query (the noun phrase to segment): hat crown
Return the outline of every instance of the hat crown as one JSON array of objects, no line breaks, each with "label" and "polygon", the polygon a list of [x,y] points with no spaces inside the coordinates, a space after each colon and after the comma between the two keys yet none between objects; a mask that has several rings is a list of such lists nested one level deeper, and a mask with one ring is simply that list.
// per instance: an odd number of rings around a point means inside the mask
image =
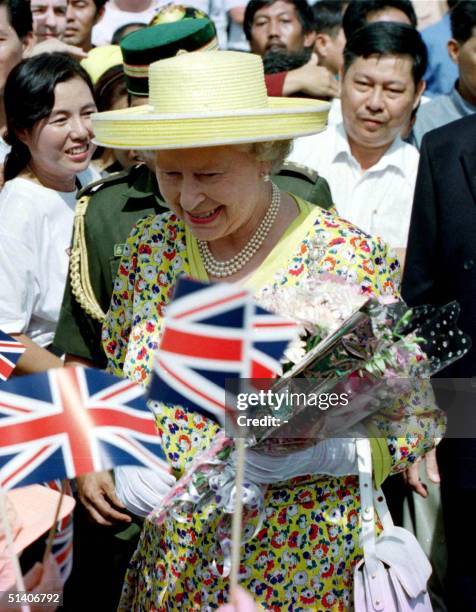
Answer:
[{"label": "hat crown", "polygon": [[262,60],[258,55],[227,51],[207,52],[206,50],[183,54],[151,64],[149,75],[149,102],[157,113],[172,114],[188,114],[253,109],[268,109],[268,102]]}]

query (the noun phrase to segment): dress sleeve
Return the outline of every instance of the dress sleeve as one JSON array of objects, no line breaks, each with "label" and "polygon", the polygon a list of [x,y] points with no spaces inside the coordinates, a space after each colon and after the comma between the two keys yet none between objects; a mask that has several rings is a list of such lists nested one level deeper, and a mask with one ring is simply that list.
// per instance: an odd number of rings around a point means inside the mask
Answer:
[{"label": "dress sleeve", "polygon": [[[388,475],[404,471],[421,456],[433,448],[435,444],[435,439],[442,437],[445,429],[445,414],[437,407],[433,391],[427,379],[419,381],[415,380],[412,386],[409,380],[403,390],[383,413],[378,412],[369,427],[373,457],[375,483],[379,486]],[[372,262],[376,269],[375,282],[372,288],[374,293],[380,296],[399,296],[401,269],[398,259],[390,249],[380,240],[375,240],[372,252]],[[400,424],[396,431],[395,423]]]},{"label": "dress sleeve", "polygon": [[139,254],[143,236],[151,219],[147,218],[138,222],[133,228],[124,248],[124,253],[120,262],[115,282],[110,306],[103,325],[102,334],[103,347],[108,361],[107,369],[113,374],[122,377],[125,359],[127,352],[133,319],[133,306],[136,281],[141,275],[141,261]]},{"label": "dress sleeve", "polygon": [[371,253],[369,261],[363,263],[364,272],[367,265],[374,271],[372,283],[368,285],[370,292],[378,296],[400,297],[401,275],[401,267],[396,253],[390,248],[380,238],[375,238],[372,242]]},{"label": "dress sleeve", "polygon": [[190,273],[186,255],[185,233],[182,222],[174,215],[168,212],[140,220],[133,229],[126,243],[115,281],[110,306],[103,326],[102,337],[104,350],[108,360],[108,370],[118,376],[126,375],[139,384],[146,384],[151,374],[154,353],[159,344],[165,307],[169,302],[179,274]]},{"label": "dress sleeve", "polygon": [[284,82],[288,72],[278,72],[280,73],[268,74],[265,75],[265,82],[267,90],[268,96],[273,97],[282,97],[283,95]]},{"label": "dress sleeve", "polygon": [[[428,381],[424,380],[412,389],[408,385],[397,398],[390,401],[388,408],[378,413],[372,418],[368,428],[372,447],[375,480],[377,485],[381,484],[389,474],[403,471],[435,445],[435,439],[443,436],[445,425],[445,416],[436,405],[434,396]],[[379,239],[366,236],[353,239],[355,266],[349,266],[349,272],[353,267],[354,280],[359,282],[363,290],[374,296],[399,297],[400,279],[400,264],[395,254]],[[405,424],[396,429],[396,422]]]}]

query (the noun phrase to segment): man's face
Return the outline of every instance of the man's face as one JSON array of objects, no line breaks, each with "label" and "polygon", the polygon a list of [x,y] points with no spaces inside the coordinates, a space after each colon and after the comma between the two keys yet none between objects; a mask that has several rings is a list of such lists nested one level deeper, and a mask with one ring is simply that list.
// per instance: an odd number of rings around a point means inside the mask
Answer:
[{"label": "man's face", "polygon": [[314,33],[304,34],[302,26],[300,22],[294,5],[284,0],[278,0],[272,4],[264,7],[257,11],[254,16],[251,29],[251,51],[263,57],[268,51],[285,50],[292,52],[297,52],[312,44],[314,39]]},{"label": "man's face", "polygon": [[66,16],[66,27],[63,39],[66,43],[78,46],[88,52],[91,48],[91,36],[92,28],[102,15],[103,10],[98,13],[94,0],[68,0]]},{"label": "man's face", "polygon": [[51,38],[57,38],[61,39],[64,33],[66,21],[67,0],[31,0],[31,8],[33,19],[33,30],[38,42]]},{"label": "man's face", "polygon": [[472,31],[472,35],[463,45],[454,40],[450,40],[448,44],[449,54],[458,66],[459,78],[458,89],[462,96],[471,104],[476,105],[476,26]]},{"label": "man's face", "polygon": [[398,55],[378,56],[374,55],[367,58],[358,57],[345,74],[342,85],[342,110],[345,129],[350,143],[368,149],[389,147],[408,123],[413,109],[417,106],[424,88],[422,81],[416,89],[412,74],[412,60],[410,56]]},{"label": "man's face", "polygon": [[25,41],[20,40],[14,29],[10,24],[7,6],[3,5],[0,8],[0,95],[3,95],[4,86],[9,73],[21,60],[23,52],[27,46],[31,43],[31,35],[26,37]]}]

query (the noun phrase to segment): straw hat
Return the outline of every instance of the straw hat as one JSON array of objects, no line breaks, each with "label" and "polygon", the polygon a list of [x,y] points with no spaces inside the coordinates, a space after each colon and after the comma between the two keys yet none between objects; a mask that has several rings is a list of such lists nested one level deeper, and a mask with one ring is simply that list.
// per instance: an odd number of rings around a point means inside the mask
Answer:
[{"label": "straw hat", "polygon": [[330,105],[316,100],[295,98],[271,98],[267,96],[262,60],[258,55],[227,51],[204,52],[198,51],[183,54],[151,64],[149,74],[150,104],[124,110],[92,114],[92,122],[96,143],[106,147],[142,149],[176,149],[289,139],[319,132],[325,129]]},{"label": "straw hat", "polygon": [[[33,485],[10,490],[6,495],[7,514],[14,536],[14,553],[19,553],[52,527],[58,502],[60,497],[60,493],[41,485]],[[70,496],[64,494],[58,519],[62,519],[72,512],[76,501]],[[2,550],[5,545],[5,538],[0,538],[0,546]],[[3,525],[0,520],[0,535],[3,535]]]},{"label": "straw hat", "polygon": [[99,47],[93,48],[88,54],[87,58],[83,59],[81,62],[82,67],[87,71],[94,85],[107,70],[117,65],[122,65],[123,61],[120,47],[117,45],[105,45]]}]

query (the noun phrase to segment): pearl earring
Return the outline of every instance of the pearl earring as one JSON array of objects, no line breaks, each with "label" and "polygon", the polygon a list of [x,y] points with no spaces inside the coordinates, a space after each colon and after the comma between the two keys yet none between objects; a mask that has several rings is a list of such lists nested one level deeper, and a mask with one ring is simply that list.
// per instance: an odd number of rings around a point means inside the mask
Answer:
[{"label": "pearl earring", "polygon": [[263,181],[266,182],[270,182],[270,175],[267,173],[266,173],[262,175],[263,177]]}]

